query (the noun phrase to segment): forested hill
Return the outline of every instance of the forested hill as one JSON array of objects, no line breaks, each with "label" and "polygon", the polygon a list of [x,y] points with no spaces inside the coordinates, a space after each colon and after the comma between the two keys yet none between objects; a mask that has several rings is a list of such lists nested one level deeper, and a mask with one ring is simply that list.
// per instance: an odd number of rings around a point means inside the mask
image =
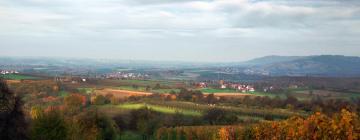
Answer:
[{"label": "forested hill", "polygon": [[316,76],[360,76],[360,57],[355,57],[335,55],[322,55],[318,56],[295,57],[283,56],[285,57],[279,56],[270,56],[256,59],[243,63],[248,65],[246,71],[253,74],[266,74],[274,76],[281,76],[285,75],[294,76],[303,76],[307,75]]}]

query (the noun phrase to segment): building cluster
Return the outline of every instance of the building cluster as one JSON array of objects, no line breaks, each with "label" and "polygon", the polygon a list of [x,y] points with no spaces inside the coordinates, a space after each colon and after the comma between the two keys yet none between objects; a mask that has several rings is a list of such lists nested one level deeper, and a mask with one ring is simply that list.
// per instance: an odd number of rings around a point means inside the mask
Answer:
[{"label": "building cluster", "polygon": [[223,84],[222,83],[221,88],[224,89],[228,88],[237,90],[243,92],[254,92],[255,90],[255,88],[251,85],[245,84],[231,83],[225,84],[227,83]]},{"label": "building cluster", "polygon": [[87,82],[88,80],[87,78],[81,77],[65,76],[60,76],[62,77],[57,76],[55,78],[54,76],[54,81],[59,82],[69,82],[73,84],[75,84],[83,82]]},{"label": "building cluster", "polygon": [[7,74],[18,74],[19,72],[15,70],[0,70],[0,73],[4,75]]},{"label": "building cluster", "polygon": [[[234,89],[238,91],[245,92],[254,92],[255,90],[254,86],[249,84],[233,83],[227,83],[222,80],[220,80],[217,85],[218,85],[220,86],[216,88],[225,89]],[[208,88],[211,83],[203,82],[200,82],[196,83],[196,85],[198,88]]]},{"label": "building cluster", "polygon": [[105,75],[105,78],[110,79],[148,79],[149,77],[149,75],[147,74],[135,73],[119,72],[113,72],[115,73],[110,73]]},{"label": "building cluster", "polygon": [[202,88],[207,88],[208,86],[209,85],[205,82],[200,82],[196,84],[197,87]]},{"label": "building cluster", "polygon": [[275,88],[272,86],[268,86],[270,87],[264,87],[263,90],[265,92],[269,92],[273,90]]}]

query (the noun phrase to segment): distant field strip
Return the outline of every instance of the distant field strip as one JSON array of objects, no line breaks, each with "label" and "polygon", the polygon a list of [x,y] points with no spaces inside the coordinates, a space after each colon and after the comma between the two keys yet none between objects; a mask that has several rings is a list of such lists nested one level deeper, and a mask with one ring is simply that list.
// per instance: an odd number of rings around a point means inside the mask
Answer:
[{"label": "distant field strip", "polygon": [[1,78],[12,80],[28,80],[41,79],[37,77],[23,75],[15,74],[8,74],[4,75],[0,75]]},{"label": "distant field strip", "polygon": [[228,111],[233,112],[239,115],[240,116],[263,117],[268,116],[273,116],[276,118],[287,118],[294,115],[298,116],[302,116],[307,115],[302,112],[295,112],[284,109],[276,109],[256,108],[243,107],[237,106],[238,107],[232,106],[223,106],[219,105],[215,106],[211,106],[204,104],[199,104],[188,102],[170,101],[166,101],[164,102],[149,102],[149,104],[153,105],[170,107],[173,108],[179,108],[189,110],[195,110],[195,109],[199,112],[203,112],[212,108],[219,108],[224,109]]},{"label": "distant field strip", "polygon": [[145,92],[160,93],[170,93],[172,91],[177,92],[181,91],[178,89],[173,89],[175,88],[171,89],[151,89],[148,91],[146,91],[146,87],[140,86],[136,88],[135,88],[132,86],[120,86],[115,89],[123,90],[136,91]]},{"label": "distant field strip", "polygon": [[132,91],[128,90],[124,90],[114,89],[107,88],[105,89],[99,90],[95,90],[96,93],[104,95],[111,94],[116,97],[118,98],[122,98],[132,96],[145,96],[153,94],[149,92]]},{"label": "distant field strip", "polygon": [[185,115],[196,116],[201,116],[202,114],[201,112],[193,110],[188,109],[184,109],[173,107],[168,107],[156,105],[141,103],[136,103],[132,104],[122,104],[117,106],[118,108],[127,109],[139,109],[145,107],[147,107],[155,111],[163,113],[171,114],[180,113]]}]

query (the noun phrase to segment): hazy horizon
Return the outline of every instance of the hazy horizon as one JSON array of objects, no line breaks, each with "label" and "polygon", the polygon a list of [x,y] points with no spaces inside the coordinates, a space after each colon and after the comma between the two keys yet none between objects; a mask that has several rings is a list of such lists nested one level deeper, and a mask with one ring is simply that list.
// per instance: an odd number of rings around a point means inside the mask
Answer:
[{"label": "hazy horizon", "polygon": [[38,59],[65,60],[83,60],[110,62],[127,62],[125,63],[132,62],[143,62],[148,63],[146,62],[153,63],[172,63],[172,62],[177,63],[181,63],[208,64],[214,64],[221,63],[225,64],[228,63],[244,63],[255,60],[260,59],[266,59],[266,57],[304,57],[323,56],[335,56],[354,57],[359,57],[360,59],[360,56],[340,55],[322,54],[320,55],[292,55],[294,56],[286,55],[271,55],[261,56],[244,60],[240,60],[236,61],[237,60],[231,61],[199,61],[193,60],[195,61],[187,60],[155,60],[135,59],[129,59],[109,58],[100,58],[80,57],[63,57],[43,56],[0,56],[0,58],[20,59],[26,60],[33,59]]},{"label": "hazy horizon", "polygon": [[360,56],[359,40],[360,32],[360,1],[297,1],[227,0],[181,0],[177,1],[161,0],[106,0],[102,1],[90,0],[54,0],[50,1],[42,0],[2,0],[0,4],[0,56],[35,57],[57,57],[132,60],[165,61],[206,62],[233,62],[244,61],[264,56],[273,55],[289,56],[328,55]]}]

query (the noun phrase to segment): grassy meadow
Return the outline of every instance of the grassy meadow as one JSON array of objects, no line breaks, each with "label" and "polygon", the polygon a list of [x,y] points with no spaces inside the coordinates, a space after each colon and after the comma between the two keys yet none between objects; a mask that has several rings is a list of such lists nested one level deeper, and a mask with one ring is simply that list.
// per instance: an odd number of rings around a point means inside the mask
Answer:
[{"label": "grassy meadow", "polygon": [[142,103],[128,103],[124,104],[118,105],[115,107],[123,109],[127,109],[131,110],[138,109],[146,107],[158,112],[169,114],[174,114],[179,113],[184,115],[195,116],[201,116],[202,114],[201,112],[194,110],[188,109],[184,109],[175,107],[163,106],[150,104]]},{"label": "grassy meadow", "polygon": [[0,75],[0,78],[2,78],[10,80],[32,80],[41,79],[38,77],[30,76],[18,74],[7,74],[3,75],[4,74]]}]

